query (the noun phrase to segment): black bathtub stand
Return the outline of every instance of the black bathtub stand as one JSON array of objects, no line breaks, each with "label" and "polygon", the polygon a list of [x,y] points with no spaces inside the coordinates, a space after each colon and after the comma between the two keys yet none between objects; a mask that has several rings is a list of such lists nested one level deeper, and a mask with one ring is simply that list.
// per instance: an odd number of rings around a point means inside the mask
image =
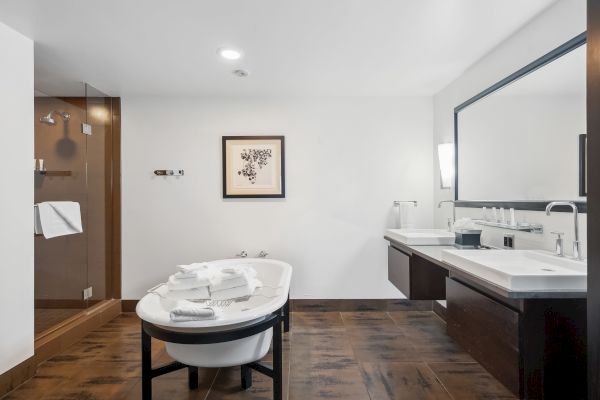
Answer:
[{"label": "black bathtub stand", "polygon": [[190,390],[198,389],[198,367],[189,366],[177,361],[152,369],[151,350],[151,338],[153,337],[162,341],[181,344],[211,344],[227,342],[252,336],[273,327],[273,366],[270,367],[259,361],[246,364],[241,366],[241,386],[244,390],[252,387],[252,369],[273,379],[273,400],[282,400],[283,376],[282,362],[283,344],[282,330],[288,332],[290,327],[289,318],[289,298],[285,305],[280,309],[270,314],[264,319],[256,323],[233,330],[221,332],[192,333],[171,331],[142,320],[141,338],[142,342],[142,400],[152,400],[152,379],[159,376],[185,368],[188,368],[188,385]]}]

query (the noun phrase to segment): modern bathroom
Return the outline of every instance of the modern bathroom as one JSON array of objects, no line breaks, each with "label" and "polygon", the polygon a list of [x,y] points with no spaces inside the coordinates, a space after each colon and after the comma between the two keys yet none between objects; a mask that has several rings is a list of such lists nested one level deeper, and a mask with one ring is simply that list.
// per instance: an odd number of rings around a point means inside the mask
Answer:
[{"label": "modern bathroom", "polygon": [[0,160],[6,184],[0,202],[5,213],[0,236],[0,400],[296,399],[417,400],[600,400],[600,194],[600,104],[600,0],[425,0],[241,1],[76,1],[6,0],[0,3],[0,136]]}]

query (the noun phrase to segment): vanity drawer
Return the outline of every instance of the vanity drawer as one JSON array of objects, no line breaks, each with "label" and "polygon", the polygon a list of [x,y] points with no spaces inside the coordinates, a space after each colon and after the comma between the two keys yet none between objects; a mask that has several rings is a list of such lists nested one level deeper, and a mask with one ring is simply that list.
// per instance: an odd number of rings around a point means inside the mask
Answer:
[{"label": "vanity drawer", "polygon": [[411,298],[410,283],[410,256],[399,250],[391,246],[388,246],[388,280],[409,299]]},{"label": "vanity drawer", "polygon": [[448,277],[446,281],[447,307],[447,333],[453,338],[484,367],[510,390],[517,395],[519,394],[520,382],[520,350],[519,343],[520,317],[519,313],[464,285]]},{"label": "vanity drawer", "polygon": [[446,298],[446,292],[445,281],[449,271],[415,254],[409,255],[399,250],[392,246],[388,246],[388,279],[393,284],[409,299],[414,300],[442,300]]}]

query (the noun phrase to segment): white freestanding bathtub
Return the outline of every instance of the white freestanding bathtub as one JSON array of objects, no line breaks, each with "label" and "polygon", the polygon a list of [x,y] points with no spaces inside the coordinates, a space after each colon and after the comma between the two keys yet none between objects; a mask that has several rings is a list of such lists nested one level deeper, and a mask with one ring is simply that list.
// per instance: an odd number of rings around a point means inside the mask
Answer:
[{"label": "white freestanding bathtub", "polygon": [[[137,315],[143,320],[166,330],[189,333],[223,332],[258,322],[284,306],[288,299],[292,267],[284,261],[262,259],[229,259],[210,262],[216,269],[242,265],[250,265],[256,270],[258,279],[262,282],[263,287],[256,290],[253,296],[246,300],[234,302],[222,308],[222,312],[218,319],[201,321],[173,322],[170,318],[170,312],[176,301],[172,299],[162,297],[154,293],[149,293],[140,300],[136,308]],[[259,360],[265,356],[269,349],[273,333],[271,328],[254,335],[240,339],[215,344],[183,344],[166,342],[166,351],[174,359],[188,366],[203,367],[223,367],[243,365]]]}]

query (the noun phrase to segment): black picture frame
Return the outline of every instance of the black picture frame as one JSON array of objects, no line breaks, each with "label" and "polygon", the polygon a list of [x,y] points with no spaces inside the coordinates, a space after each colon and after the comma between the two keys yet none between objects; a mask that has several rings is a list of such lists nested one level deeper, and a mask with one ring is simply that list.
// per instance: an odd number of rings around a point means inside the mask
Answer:
[{"label": "black picture frame", "polygon": [[[539,58],[501,80],[455,107],[454,112],[454,198],[456,207],[480,207],[483,205],[490,207],[503,207],[509,205],[516,209],[521,210],[539,211],[545,209],[545,206],[552,200],[538,201],[523,201],[519,200],[509,201],[480,201],[460,200],[459,193],[459,163],[458,159],[459,152],[458,145],[459,135],[458,116],[461,111],[476,102],[484,98],[557,59],[583,45],[587,43],[587,32],[583,32]],[[587,201],[574,201],[580,212],[587,212]],[[583,179],[581,173],[585,172],[585,168],[581,169],[581,158],[580,156],[580,186]],[[569,212],[570,208],[558,209],[554,211],[562,211]]]},{"label": "black picture frame", "polygon": [[[245,199],[276,198],[285,198],[285,137],[282,135],[254,135],[252,136],[222,136],[222,194],[224,199]],[[228,141],[237,141],[250,141],[275,140],[280,142],[280,163],[279,168],[281,180],[280,193],[272,194],[231,194],[227,192],[227,150],[226,146]]]}]

